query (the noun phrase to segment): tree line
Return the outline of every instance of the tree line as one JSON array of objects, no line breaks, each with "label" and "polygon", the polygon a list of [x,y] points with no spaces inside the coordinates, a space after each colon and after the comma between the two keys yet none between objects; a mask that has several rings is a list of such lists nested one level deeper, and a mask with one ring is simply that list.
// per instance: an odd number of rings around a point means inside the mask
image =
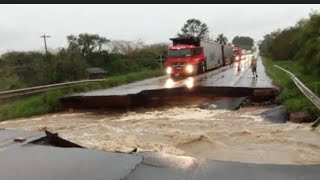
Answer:
[{"label": "tree line", "polygon": [[[210,31],[206,23],[199,21],[201,20],[195,19],[188,19],[181,29],[181,32],[178,32],[177,35],[179,37],[197,37],[201,39],[208,39]],[[215,40],[217,42],[224,45],[231,45],[231,43],[236,46],[240,47],[247,50],[251,50],[254,44],[254,40],[251,37],[247,36],[235,36],[230,43],[229,41],[228,43],[228,38],[222,33],[220,34],[219,34]]]},{"label": "tree line", "polygon": [[168,46],[166,43],[160,43],[148,45],[139,40],[135,41],[128,41],[116,40],[112,41],[104,37],[94,34],[83,33],[78,35],[71,35],[67,36],[68,46],[65,48],[60,48],[57,53],[51,53],[45,54],[35,51],[23,52],[13,51],[0,55],[0,90],[7,90],[41,85],[78,80],[87,78],[86,68],[91,67],[99,67],[107,71],[108,76],[139,71],[146,69],[154,69],[161,68],[157,59],[160,54],[164,54]]},{"label": "tree line", "polygon": [[310,13],[308,18],[299,20],[295,25],[284,29],[279,29],[275,31],[265,35],[263,40],[260,42],[259,47],[261,55],[272,58],[274,60],[290,60],[299,62],[305,73],[314,75],[319,76],[320,74],[320,30],[319,32],[320,24],[320,14],[318,11],[314,11]]}]

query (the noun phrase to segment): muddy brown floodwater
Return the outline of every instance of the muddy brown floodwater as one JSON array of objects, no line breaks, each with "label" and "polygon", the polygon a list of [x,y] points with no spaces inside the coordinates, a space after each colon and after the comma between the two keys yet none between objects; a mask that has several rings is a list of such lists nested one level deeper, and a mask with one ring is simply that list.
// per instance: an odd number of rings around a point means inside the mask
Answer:
[{"label": "muddy brown floodwater", "polygon": [[132,148],[136,148],[149,151],[159,151],[172,154],[191,156],[200,159],[205,158],[217,160],[224,160],[259,163],[292,164],[309,164],[320,163],[320,134],[319,130],[311,131],[308,124],[295,124],[291,123],[277,124],[273,124],[263,120],[259,114],[269,109],[268,107],[245,107],[236,111],[224,110],[212,110],[200,109],[193,105],[170,107],[165,107],[154,109],[142,109],[130,112],[121,113],[119,112],[106,112],[102,113],[92,112],[66,112],[8,121],[0,123],[0,128],[20,128],[28,130],[40,130],[46,128],[51,131],[58,132],[61,137],[89,148],[99,149],[109,151],[126,151]]}]

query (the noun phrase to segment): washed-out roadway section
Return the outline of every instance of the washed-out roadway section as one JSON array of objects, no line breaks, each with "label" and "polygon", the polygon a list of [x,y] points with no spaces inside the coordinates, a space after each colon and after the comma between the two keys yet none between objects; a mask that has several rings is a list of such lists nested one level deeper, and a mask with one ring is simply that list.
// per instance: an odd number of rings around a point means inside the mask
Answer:
[{"label": "washed-out roadway section", "polygon": [[[106,152],[74,147],[66,147],[64,148],[50,144],[46,145],[39,145],[31,142],[35,137],[40,138],[45,138],[45,133],[16,130],[2,130],[0,132],[0,137],[5,137],[10,139],[15,146],[11,146],[0,151],[0,179],[21,180],[29,179],[36,180],[66,180],[83,180],[94,179],[117,180],[125,179],[132,180],[161,180],[165,179],[206,180],[212,179],[227,180],[233,179],[242,180],[252,180],[256,179],[265,180],[275,179],[288,180],[294,179],[301,180],[314,180],[319,178],[320,174],[320,165],[287,165],[259,164],[235,162],[229,162],[213,160],[197,160],[193,157],[169,155],[170,154],[152,152],[124,153]],[[16,142],[13,140],[20,138],[23,133],[26,143]],[[4,140],[1,138],[0,143]]]}]

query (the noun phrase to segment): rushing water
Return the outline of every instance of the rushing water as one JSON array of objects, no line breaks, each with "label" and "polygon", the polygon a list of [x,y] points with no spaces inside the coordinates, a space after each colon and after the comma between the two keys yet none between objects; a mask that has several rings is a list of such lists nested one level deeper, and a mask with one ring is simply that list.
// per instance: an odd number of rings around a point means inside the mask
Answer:
[{"label": "rushing water", "polygon": [[201,109],[195,106],[189,105],[188,106],[170,107],[166,107],[154,109],[142,109],[135,111],[122,113],[118,112],[106,112],[102,113],[92,112],[66,112],[8,121],[0,123],[0,127],[5,128],[20,128],[28,130],[36,130],[47,129],[54,132],[58,132],[60,136],[83,146],[90,148],[112,151],[128,151],[134,148],[138,148],[138,150],[157,151],[178,155],[192,156],[199,159],[206,158],[218,160],[225,160],[260,163],[295,164],[305,164],[320,163],[320,134],[319,130],[311,131],[308,124],[295,124],[291,123],[277,124],[273,124],[266,121],[258,114],[269,109],[268,107],[246,107],[236,111],[224,110],[213,110]]}]

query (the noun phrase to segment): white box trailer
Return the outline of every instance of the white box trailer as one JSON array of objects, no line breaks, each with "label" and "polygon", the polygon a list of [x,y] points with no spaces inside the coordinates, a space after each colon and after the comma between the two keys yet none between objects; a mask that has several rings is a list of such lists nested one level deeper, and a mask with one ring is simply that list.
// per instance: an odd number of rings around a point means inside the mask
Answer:
[{"label": "white box trailer", "polygon": [[226,45],[222,46],[224,47],[224,53],[226,66],[227,65],[232,63],[232,59],[234,58],[233,47]]},{"label": "white box trailer", "polygon": [[222,47],[220,44],[213,42],[202,40],[200,42],[200,46],[203,47],[204,51],[204,54],[206,62],[207,69],[212,69],[220,66],[223,65],[222,58]]}]

